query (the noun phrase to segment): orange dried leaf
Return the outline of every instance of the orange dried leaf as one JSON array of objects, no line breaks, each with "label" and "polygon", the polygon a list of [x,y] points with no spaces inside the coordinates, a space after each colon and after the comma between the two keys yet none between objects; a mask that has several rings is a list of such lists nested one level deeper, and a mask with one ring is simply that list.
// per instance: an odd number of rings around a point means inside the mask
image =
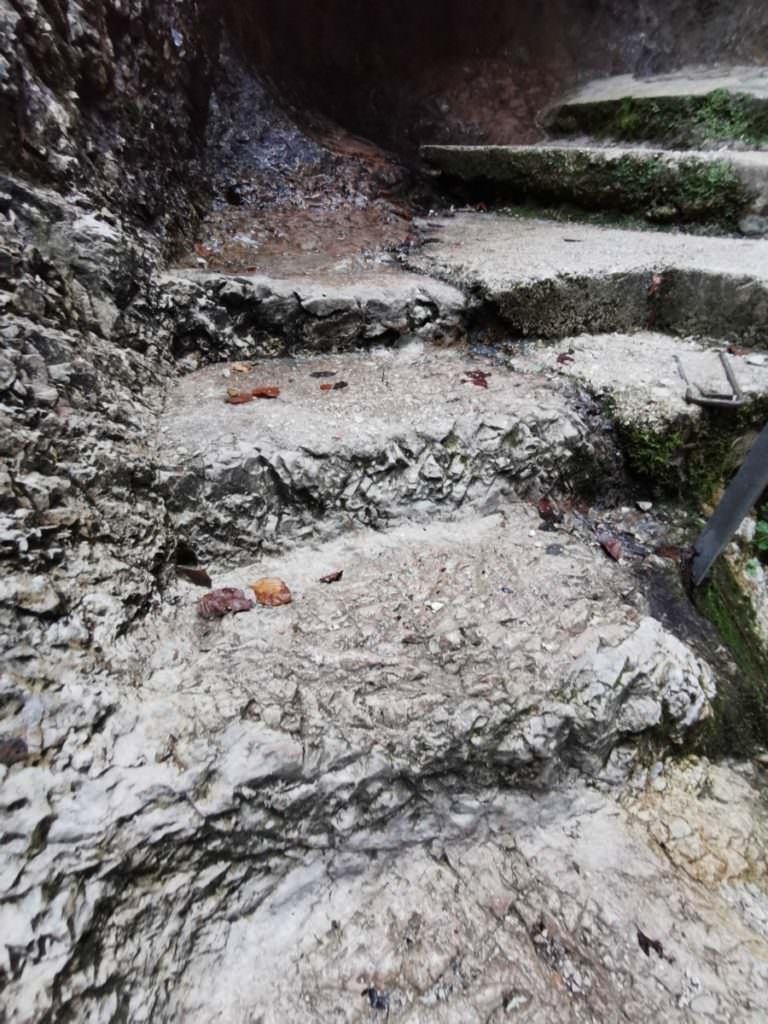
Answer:
[{"label": "orange dried leaf", "polygon": [[326,392],[330,391],[333,389],[333,385],[328,383],[323,383],[325,384],[320,384],[320,390]]},{"label": "orange dried leaf", "polygon": [[263,578],[250,585],[259,604],[268,607],[275,607],[290,604],[293,599],[290,591],[285,582],[278,578]]},{"label": "orange dried leaf", "polygon": [[253,398],[262,399],[276,399],[280,393],[280,389],[276,387],[261,387],[259,388],[254,388],[250,393]]}]

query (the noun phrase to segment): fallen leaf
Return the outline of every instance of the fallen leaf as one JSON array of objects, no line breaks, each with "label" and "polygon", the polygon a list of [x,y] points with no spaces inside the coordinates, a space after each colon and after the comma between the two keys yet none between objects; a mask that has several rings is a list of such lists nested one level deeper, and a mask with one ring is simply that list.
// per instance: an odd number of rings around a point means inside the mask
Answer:
[{"label": "fallen leaf", "polygon": [[650,955],[652,949],[659,957],[664,958],[664,952],[662,942],[650,938],[646,935],[638,928],[637,933],[638,942],[641,949],[646,956]]},{"label": "fallen leaf", "polygon": [[574,361],[574,358],[571,354],[565,353],[560,353],[557,358],[557,363],[563,365],[575,362]]},{"label": "fallen leaf", "polygon": [[249,586],[253,591],[259,604],[268,607],[275,607],[290,604],[293,599],[290,591],[286,584],[280,578],[262,578]]},{"label": "fallen leaf", "polygon": [[313,378],[327,378],[332,377],[336,375],[336,371],[322,370],[311,372],[309,376]]},{"label": "fallen leaf", "polygon": [[250,372],[252,368],[250,364],[242,362],[236,362],[232,364],[231,369],[238,373],[242,373],[246,374]]},{"label": "fallen leaf", "polygon": [[335,390],[341,390],[345,389],[349,386],[348,382],[341,380],[343,381],[338,381],[333,384],[332,389]]},{"label": "fallen leaf", "polygon": [[476,386],[487,389],[488,387],[488,378],[492,375],[488,372],[479,370],[470,370],[465,372],[465,376],[469,379],[463,382],[467,383],[471,383]]},{"label": "fallen leaf", "polygon": [[260,387],[258,388],[254,388],[250,393],[254,399],[276,399],[280,393],[280,389],[276,387]]},{"label": "fallen leaf", "polygon": [[343,570],[339,570],[339,571],[332,573],[320,578],[319,582],[326,584],[332,584],[337,582],[341,580],[343,576]]},{"label": "fallen leaf", "polygon": [[549,497],[543,496],[537,503],[537,509],[542,520],[548,523],[559,523],[563,521],[563,515]]},{"label": "fallen leaf", "polygon": [[234,393],[230,390],[226,399],[226,403],[234,405],[244,404],[253,401],[253,396],[251,392],[236,392]]},{"label": "fallen leaf", "polygon": [[254,603],[246,597],[243,591],[237,588],[229,587],[212,591],[201,598],[198,602],[197,608],[199,617],[207,620],[222,617],[230,613],[249,611],[254,607]]},{"label": "fallen leaf", "polygon": [[682,556],[682,552],[680,547],[672,545],[659,545],[654,549],[654,553],[659,557],[672,560],[680,563]]},{"label": "fallen leaf", "polygon": [[320,390],[325,392],[329,392],[333,389],[333,385],[328,383],[324,383],[320,385]]},{"label": "fallen leaf", "polygon": [[27,758],[29,752],[27,744],[25,740],[19,737],[13,737],[0,740],[0,763],[6,766],[10,766]]},{"label": "fallen leaf", "polygon": [[608,555],[615,561],[620,561],[622,554],[622,547],[619,541],[613,536],[609,534],[601,534],[598,538],[599,543]]},{"label": "fallen leaf", "polygon": [[201,567],[180,565],[176,564],[176,569],[177,575],[185,579],[189,582],[197,586],[208,588],[212,587],[212,581],[206,570]]}]

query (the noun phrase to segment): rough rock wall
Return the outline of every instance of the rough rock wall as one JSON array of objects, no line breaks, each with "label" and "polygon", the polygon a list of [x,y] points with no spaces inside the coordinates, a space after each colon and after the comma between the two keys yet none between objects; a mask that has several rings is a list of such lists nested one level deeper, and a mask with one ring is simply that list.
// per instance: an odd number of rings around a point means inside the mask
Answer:
[{"label": "rough rock wall", "polygon": [[403,150],[429,141],[526,142],[539,135],[536,120],[543,106],[581,79],[626,72],[658,73],[692,63],[753,63],[768,57],[768,8],[757,0],[663,0],[556,0],[544,4],[529,0],[486,0],[471,5],[464,0],[371,0],[363,5],[353,0],[334,0],[320,5],[309,0],[268,0],[246,3],[236,0],[225,5],[248,54],[301,106],[314,106],[352,130]]},{"label": "rough rock wall", "polygon": [[0,156],[0,504],[0,631],[3,654],[0,707],[0,773],[17,760],[55,764],[65,733],[40,725],[39,694],[60,692],[69,673],[96,676],[108,666],[111,645],[155,593],[169,557],[164,509],[153,493],[154,471],[146,453],[146,430],[157,406],[157,390],[169,361],[151,318],[156,296],[151,280],[166,245],[195,222],[201,189],[199,169],[210,75],[216,58],[217,32],[202,5],[146,2],[29,3],[0,3],[0,104],[4,144]]}]

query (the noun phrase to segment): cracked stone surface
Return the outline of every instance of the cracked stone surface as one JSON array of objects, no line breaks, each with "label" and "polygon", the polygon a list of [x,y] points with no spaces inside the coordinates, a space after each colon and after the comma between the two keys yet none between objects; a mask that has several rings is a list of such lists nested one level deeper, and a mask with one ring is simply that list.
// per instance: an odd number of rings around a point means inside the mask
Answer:
[{"label": "cracked stone surface", "polygon": [[501,214],[460,212],[451,217],[435,217],[421,223],[426,236],[424,247],[410,256],[410,267],[462,285],[492,304],[514,333],[526,336],[554,338],[578,334],[655,329],[683,335],[709,336],[759,346],[768,312],[768,241],[690,236],[676,233],[635,231],[533,219]]},{"label": "cracked stone surface", "polygon": [[[580,413],[566,403],[561,392],[528,376],[490,369],[486,389],[474,385],[466,374],[478,365],[463,351],[434,349],[417,340],[400,349],[374,349],[368,353],[260,361],[246,375],[221,364],[186,376],[167,395],[156,458],[161,470],[161,485],[178,530],[202,556],[223,558],[319,536],[329,536],[359,524],[385,526],[403,518],[445,516],[463,508],[494,509],[507,499],[562,490],[583,474],[585,461],[600,461],[592,442],[588,402]],[[280,398],[234,406],[226,404],[228,386],[239,390],[262,386],[279,386]]]}]

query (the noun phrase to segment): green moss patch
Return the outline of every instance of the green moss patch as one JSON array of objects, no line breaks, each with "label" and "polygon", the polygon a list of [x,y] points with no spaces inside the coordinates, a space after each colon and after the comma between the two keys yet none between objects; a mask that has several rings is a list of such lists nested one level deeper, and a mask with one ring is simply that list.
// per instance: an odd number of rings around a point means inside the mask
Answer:
[{"label": "green moss patch", "polygon": [[597,149],[486,147],[471,148],[425,147],[424,155],[449,177],[468,183],[484,198],[497,204],[506,201],[569,205],[589,211],[609,211],[638,216],[652,223],[710,223],[733,230],[752,202],[753,194],[735,166],[726,160],[695,157],[677,158],[641,151],[616,155]]},{"label": "green moss patch", "polygon": [[735,570],[726,558],[721,557],[715,564],[708,580],[696,591],[695,598],[698,609],[710,619],[731,651],[739,671],[726,687],[720,689],[713,708],[714,714],[708,725],[704,743],[707,752],[712,756],[723,754],[747,756],[757,748],[768,746],[768,652],[758,633],[754,610],[748,597],[740,587]]},{"label": "green moss patch", "polygon": [[719,89],[704,95],[635,98],[564,105],[552,111],[545,122],[547,129],[557,135],[569,136],[587,134],[600,139],[635,142],[646,141],[670,147],[695,147],[714,142],[734,141],[754,146],[768,144],[768,101],[746,94]]}]

